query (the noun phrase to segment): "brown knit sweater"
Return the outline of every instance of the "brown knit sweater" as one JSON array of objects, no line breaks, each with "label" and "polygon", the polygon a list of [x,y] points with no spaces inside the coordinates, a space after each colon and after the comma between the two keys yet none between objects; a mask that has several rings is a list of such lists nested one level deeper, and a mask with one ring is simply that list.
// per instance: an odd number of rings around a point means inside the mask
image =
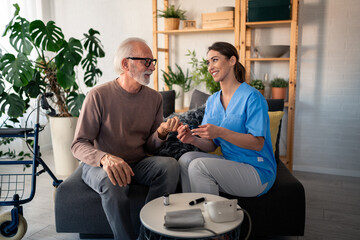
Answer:
[{"label": "brown knit sweater", "polygon": [[139,161],[145,157],[147,153],[151,153],[164,142],[158,138],[157,129],[163,120],[162,99],[161,95],[156,91],[143,85],[141,89],[136,95],[125,91],[115,80],[93,88],[86,96],[77,125],[73,143],[71,149],[74,156],[81,161],[93,166],[99,166],[101,158],[107,153],[123,158],[126,162],[131,163]]}]

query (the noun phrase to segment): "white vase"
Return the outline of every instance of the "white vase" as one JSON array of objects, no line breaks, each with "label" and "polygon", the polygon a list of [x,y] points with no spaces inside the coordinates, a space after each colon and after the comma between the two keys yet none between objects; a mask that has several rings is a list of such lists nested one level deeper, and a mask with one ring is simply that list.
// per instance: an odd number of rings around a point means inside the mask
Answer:
[{"label": "white vase", "polygon": [[183,88],[177,85],[173,85],[173,91],[174,89],[176,93],[175,106],[175,110],[180,110],[184,108],[184,93]]},{"label": "white vase", "polygon": [[74,138],[75,130],[78,118],[72,117],[50,117],[50,124],[52,144],[55,166],[55,171],[58,176],[70,176],[79,165],[79,161],[73,156],[70,149],[72,142]]}]

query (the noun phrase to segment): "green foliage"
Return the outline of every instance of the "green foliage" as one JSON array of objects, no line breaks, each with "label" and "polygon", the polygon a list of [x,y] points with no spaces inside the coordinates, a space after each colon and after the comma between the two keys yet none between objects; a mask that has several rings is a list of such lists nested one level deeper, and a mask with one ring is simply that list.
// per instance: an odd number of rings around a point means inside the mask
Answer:
[{"label": "green foliage", "polygon": [[258,90],[264,90],[265,87],[262,81],[263,80],[257,79],[256,80],[252,80],[250,83],[250,87],[251,86],[257,89]]},{"label": "green foliage", "polygon": [[186,11],[180,9],[180,7],[179,7],[175,9],[175,7],[176,6],[172,5],[171,6],[164,10],[158,10],[159,14],[158,13],[158,17],[171,18],[180,18],[180,20],[184,20],[186,19],[185,15]]},{"label": "green foliage", "polygon": [[274,78],[271,82],[270,84],[272,88],[273,87],[284,88],[288,87],[288,82],[284,80],[286,79],[280,78]]},{"label": "green foliage", "polygon": [[208,68],[206,59],[202,58],[200,62],[197,58],[195,50],[191,51],[189,49],[187,55],[185,56],[189,56],[191,60],[188,63],[192,65],[192,69],[191,73],[192,75],[192,79],[196,85],[198,85],[203,82],[204,82],[208,91],[212,94],[220,90],[220,85],[218,82],[214,81],[212,75],[208,72]]},{"label": "green foliage", "polygon": [[[14,16],[6,26],[3,37],[8,36],[11,45],[17,53],[15,54],[8,53],[0,54],[0,115],[5,114],[11,117],[21,117],[26,111],[29,106],[30,98],[36,98],[40,93],[49,92],[54,93],[53,102],[58,112],[58,116],[78,116],[84,99],[84,94],[80,93],[78,88],[76,72],[77,67],[81,66],[85,73],[83,81],[88,87],[94,86],[102,75],[102,71],[98,68],[97,59],[105,56],[102,44],[98,38],[99,32],[93,29],[84,34],[84,38],[80,40],[73,38],[66,40],[61,28],[51,21],[46,24],[40,20],[36,20],[31,22],[19,16],[20,9],[18,5],[14,3],[15,11]],[[5,80],[12,85],[9,89],[5,89]]]},{"label": "green foliage", "polygon": [[[0,150],[0,158],[4,158],[10,160],[15,160],[19,161],[32,158],[32,154],[21,151],[18,153],[14,150],[13,150],[9,148],[5,151],[6,150]],[[22,138],[7,138],[9,137],[4,138],[0,137],[0,145],[2,149],[6,148],[4,146],[8,145],[15,141],[15,139],[20,139],[25,142],[33,149],[34,143],[33,139],[28,139],[26,140]],[[1,127],[12,128],[17,127],[21,127],[17,125],[21,124],[20,123],[18,119],[14,118],[8,118],[4,120],[0,126]],[[29,165],[24,165],[24,171],[26,167],[29,167]]]},{"label": "green foliage", "polygon": [[184,91],[184,92],[188,92],[191,88],[192,77],[189,77],[189,71],[187,70],[185,75],[183,71],[176,63],[177,70],[175,73],[169,65],[168,68],[168,73],[162,70],[163,74],[163,79],[165,83],[169,88],[171,90],[173,89],[173,85],[177,85],[181,87]]}]

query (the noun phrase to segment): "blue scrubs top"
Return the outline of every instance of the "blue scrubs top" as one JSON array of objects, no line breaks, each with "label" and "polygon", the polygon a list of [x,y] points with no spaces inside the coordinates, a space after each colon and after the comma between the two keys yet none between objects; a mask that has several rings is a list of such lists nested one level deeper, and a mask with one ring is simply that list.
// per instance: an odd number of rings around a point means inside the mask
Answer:
[{"label": "blue scrubs top", "polygon": [[267,187],[261,195],[267,192],[274,183],[276,175],[276,164],[271,141],[269,120],[268,109],[268,105],[265,99],[259,91],[244,82],[237,88],[228,105],[226,111],[223,107],[220,98],[221,94],[221,90],[209,97],[206,104],[205,114],[202,123],[203,125],[208,123],[228,129],[239,133],[250,134],[254,136],[261,136],[265,138],[265,142],[263,148],[259,151],[251,150],[239,147],[221,138],[217,138],[213,140],[216,145],[221,147],[222,152],[225,159],[252,165],[257,171],[260,177],[262,184],[268,183]]}]

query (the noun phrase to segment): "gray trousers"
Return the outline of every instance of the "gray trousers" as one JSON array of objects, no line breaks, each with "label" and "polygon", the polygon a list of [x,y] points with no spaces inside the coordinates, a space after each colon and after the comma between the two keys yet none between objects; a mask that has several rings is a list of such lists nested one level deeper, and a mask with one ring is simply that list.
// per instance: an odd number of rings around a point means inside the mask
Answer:
[{"label": "gray trousers", "polygon": [[[83,164],[83,171],[82,178],[84,182],[100,195],[102,201],[102,205],[108,221],[114,235],[114,239],[119,240],[132,240],[137,238],[131,222],[130,211],[130,200],[128,197],[129,185],[125,187],[114,186],[110,181],[105,171],[101,168]],[[166,192],[171,193],[175,192],[179,176],[179,165],[175,158],[168,157],[152,156],[146,158],[135,164],[130,165],[132,168],[135,175],[130,181],[149,186],[149,192],[146,199],[146,203],[161,196]]]},{"label": "gray trousers", "polygon": [[200,152],[188,152],[180,157],[179,162],[181,174],[181,183],[183,192],[192,192],[207,193],[217,195],[219,195],[219,191],[232,195],[244,197],[250,197],[257,196],[265,190],[267,183],[262,184],[259,176],[255,168],[251,165],[228,160],[227,160],[222,156]]}]

